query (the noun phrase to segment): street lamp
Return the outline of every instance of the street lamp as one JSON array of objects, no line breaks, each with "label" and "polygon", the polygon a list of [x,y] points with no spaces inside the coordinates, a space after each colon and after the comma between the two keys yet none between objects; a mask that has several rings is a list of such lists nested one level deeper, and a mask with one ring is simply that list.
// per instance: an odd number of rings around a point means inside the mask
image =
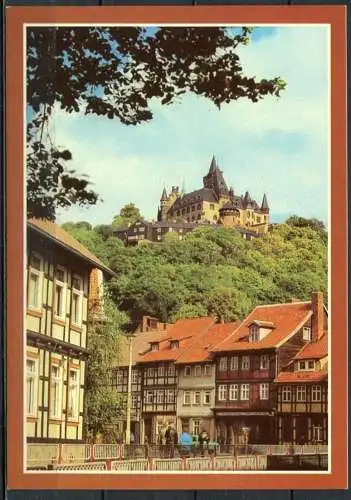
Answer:
[{"label": "street lamp", "polygon": [[132,350],[133,345],[132,340],[133,342],[134,335],[128,333],[127,338],[129,342],[129,351],[128,374],[128,378],[127,401],[126,424],[126,431],[125,442],[128,446],[130,444],[131,430],[131,411],[132,389],[132,376],[133,348]]}]

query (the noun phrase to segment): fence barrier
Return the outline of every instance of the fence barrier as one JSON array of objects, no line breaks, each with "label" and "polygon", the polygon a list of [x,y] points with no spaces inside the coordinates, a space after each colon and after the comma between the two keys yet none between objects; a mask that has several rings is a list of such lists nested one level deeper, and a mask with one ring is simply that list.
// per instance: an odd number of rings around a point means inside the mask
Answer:
[{"label": "fence barrier", "polygon": [[176,470],[174,471],[184,470],[184,459],[178,458],[172,458],[168,459],[152,459],[151,462],[153,471],[154,470]]},{"label": "fence barrier", "polygon": [[122,470],[127,471],[145,471],[149,469],[149,461],[146,459],[137,459],[135,460],[127,460],[115,461],[111,462],[111,470],[114,471],[118,471]]},{"label": "fence barrier", "polygon": [[196,470],[200,463],[207,464],[207,460],[218,458],[218,462],[213,462],[213,467],[220,471],[221,463],[225,464],[228,458],[228,464],[232,464],[231,458],[254,457],[263,461],[269,456],[282,456],[286,457],[328,455],[328,445],[294,445],[290,444],[274,445],[249,445],[245,446],[239,445],[218,445],[215,449],[211,448],[188,447],[163,445],[151,445],[89,444],[46,444],[28,443],[27,448],[27,467],[35,466],[60,465],[88,462],[92,463],[109,461],[146,460],[161,460],[171,464],[176,463],[182,463],[184,459],[188,460],[188,466]]},{"label": "fence barrier", "polygon": [[70,464],[61,464],[53,467],[54,470],[61,471],[85,470],[106,470],[106,463],[104,462],[96,462],[92,463],[90,462],[86,462],[88,463],[84,463],[78,464],[80,463]]}]

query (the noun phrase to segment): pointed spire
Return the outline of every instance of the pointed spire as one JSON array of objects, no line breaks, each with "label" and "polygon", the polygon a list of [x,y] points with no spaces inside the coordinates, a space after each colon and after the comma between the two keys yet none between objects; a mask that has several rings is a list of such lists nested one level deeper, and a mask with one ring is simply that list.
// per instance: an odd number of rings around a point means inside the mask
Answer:
[{"label": "pointed spire", "polygon": [[161,198],[161,201],[166,201],[167,199],[167,195],[166,188],[164,187]]},{"label": "pointed spire", "polygon": [[183,177],[181,189],[181,196],[183,196],[186,192],[185,184],[185,180],[184,177]]},{"label": "pointed spire", "polygon": [[231,185],[229,191],[229,195],[232,199],[234,196],[234,190],[232,186]]},{"label": "pointed spire", "polygon": [[267,199],[266,194],[264,194],[262,202],[261,209],[263,211],[267,211],[267,212],[269,211],[269,207]]},{"label": "pointed spire", "polygon": [[214,171],[218,169],[218,167],[216,161],[215,156],[213,155],[209,171],[209,173],[213,173]]}]

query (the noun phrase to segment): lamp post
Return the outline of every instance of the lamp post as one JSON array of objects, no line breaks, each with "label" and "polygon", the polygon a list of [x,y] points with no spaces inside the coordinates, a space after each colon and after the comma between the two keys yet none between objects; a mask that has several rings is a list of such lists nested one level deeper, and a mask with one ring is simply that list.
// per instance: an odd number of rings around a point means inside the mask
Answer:
[{"label": "lamp post", "polygon": [[129,343],[129,351],[128,374],[128,379],[127,400],[126,423],[126,431],[125,442],[128,446],[130,444],[131,426],[131,416],[132,382],[132,345],[133,335],[129,335],[127,336]]}]

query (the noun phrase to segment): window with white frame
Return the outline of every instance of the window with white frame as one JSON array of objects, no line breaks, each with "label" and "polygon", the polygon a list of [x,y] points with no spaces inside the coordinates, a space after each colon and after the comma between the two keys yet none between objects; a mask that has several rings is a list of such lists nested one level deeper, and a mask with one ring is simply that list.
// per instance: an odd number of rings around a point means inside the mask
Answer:
[{"label": "window with white frame", "polygon": [[146,404],[152,404],[153,402],[153,400],[154,394],[152,390],[148,390],[147,392],[146,390]]},{"label": "window with white frame", "polygon": [[79,370],[71,368],[68,375],[68,399],[67,414],[68,418],[74,419],[78,419],[79,415],[79,374]]},{"label": "window with white frame", "polygon": [[259,331],[259,327],[257,325],[253,325],[250,327],[249,336],[249,341],[252,342],[258,342],[260,339]]},{"label": "window with white frame", "polygon": [[304,386],[297,386],[296,391],[296,398],[297,402],[304,402],[306,399],[306,387]]},{"label": "window with white frame", "polygon": [[186,405],[190,405],[191,403],[191,392],[189,391],[184,391],[183,398],[183,404]]},{"label": "window with white frame", "polygon": [[83,280],[78,275],[74,275],[72,279],[72,302],[71,315],[72,323],[76,325],[81,326],[82,322],[83,300]]},{"label": "window with white frame", "polygon": [[242,359],[242,370],[249,370],[250,368],[250,357],[248,356],[243,356]]},{"label": "window with white frame", "polygon": [[132,394],[131,401],[131,405],[132,409],[136,409],[137,408],[137,404],[138,400],[137,395],[133,394]]},{"label": "window with white frame", "polygon": [[170,348],[173,350],[175,350],[179,348],[179,341],[177,340],[172,340],[170,344]]},{"label": "window with white frame", "polygon": [[194,376],[199,377],[201,376],[201,365],[195,365],[194,370]]},{"label": "window with white frame", "polygon": [[163,404],[164,402],[164,392],[159,390],[158,392],[157,390],[157,404]]},{"label": "window with white frame", "polygon": [[165,373],[165,370],[163,365],[162,365],[158,367],[158,375],[159,377],[163,377]]},{"label": "window with white frame", "polygon": [[185,365],[184,372],[184,376],[189,377],[187,376],[191,376],[191,366],[187,365],[186,367]]},{"label": "window with white frame", "polygon": [[226,401],[227,399],[227,385],[222,384],[218,386],[218,400],[221,401]]},{"label": "window with white frame", "polygon": [[321,386],[319,385],[314,385],[313,384],[311,393],[312,401],[313,402],[317,402],[321,401]]},{"label": "window with white frame", "polygon": [[211,365],[209,364],[205,364],[204,367],[204,376],[210,376],[211,374]]},{"label": "window with white frame", "polygon": [[42,308],[42,293],[43,265],[43,261],[41,257],[37,254],[32,254],[30,261],[30,266],[28,274],[28,291],[27,304],[29,308],[40,309]]},{"label": "window with white frame", "polygon": [[230,361],[230,370],[233,371],[237,371],[239,368],[239,360],[238,356],[231,356]]},{"label": "window with white frame", "polygon": [[268,400],[269,398],[269,384],[267,383],[261,383],[260,386],[260,400]]},{"label": "window with white frame", "polygon": [[199,435],[200,431],[200,421],[198,420],[193,420],[193,422],[192,431],[194,435]]},{"label": "window with white frame", "polygon": [[172,404],[175,402],[175,394],[173,390],[168,390],[166,394],[166,397],[167,403]]},{"label": "window with white frame", "polygon": [[264,370],[268,369],[268,355],[265,354],[260,356],[260,369]]},{"label": "window with white frame", "polygon": [[138,379],[139,379],[138,375],[138,371],[136,370],[132,370],[132,383],[138,383]]},{"label": "window with white frame", "polygon": [[242,384],[240,387],[240,399],[243,400],[249,400],[250,396],[250,388],[249,384]]},{"label": "window with white frame", "polygon": [[283,386],[282,389],[282,402],[291,402],[291,396],[292,392],[291,390],[291,386]]},{"label": "window with white frame", "polygon": [[204,394],[204,403],[202,404],[206,405],[210,405],[211,403],[211,391],[205,391]]},{"label": "window with white frame", "polygon": [[155,342],[156,343],[151,343],[151,351],[158,351],[159,349],[159,343]]},{"label": "window with white frame", "polygon": [[227,371],[227,357],[221,357],[219,361],[219,370],[222,371]]},{"label": "window with white frame", "polygon": [[310,341],[311,339],[311,328],[309,327],[303,327],[303,340],[306,341]]},{"label": "window with white frame", "polygon": [[149,367],[148,369],[147,367],[147,376],[149,377],[153,377],[154,375],[154,369],[153,367]]},{"label": "window with white frame", "polygon": [[229,400],[238,400],[239,396],[239,388],[238,384],[231,384],[229,387]]},{"label": "window with white frame", "polygon": [[298,370],[299,370],[303,371],[307,369],[307,366],[306,361],[300,361],[297,366],[298,366]]},{"label": "window with white frame", "polygon": [[195,405],[200,405],[201,403],[201,393],[200,391],[196,391],[194,394],[194,398],[193,403]]},{"label": "window with white frame", "polygon": [[315,443],[316,442],[322,441],[323,437],[322,439],[323,434],[323,430],[321,426],[313,426],[312,429],[312,439]]},{"label": "window with white frame", "polygon": [[50,389],[50,417],[55,418],[62,418],[62,368],[57,364],[51,364]]},{"label": "window with white frame", "polygon": [[26,397],[27,405],[26,409],[29,416],[36,416],[38,403],[38,360],[30,358],[26,360]]},{"label": "window with white frame", "polygon": [[315,368],[315,361],[313,360],[309,360],[307,363],[307,369],[310,370],[314,370]]},{"label": "window with white frame", "polygon": [[61,266],[57,266],[55,270],[54,297],[54,312],[55,316],[61,319],[65,319],[66,303],[66,272]]},{"label": "window with white frame", "polygon": [[175,374],[175,368],[173,364],[172,364],[168,366],[168,376],[174,376]]}]

